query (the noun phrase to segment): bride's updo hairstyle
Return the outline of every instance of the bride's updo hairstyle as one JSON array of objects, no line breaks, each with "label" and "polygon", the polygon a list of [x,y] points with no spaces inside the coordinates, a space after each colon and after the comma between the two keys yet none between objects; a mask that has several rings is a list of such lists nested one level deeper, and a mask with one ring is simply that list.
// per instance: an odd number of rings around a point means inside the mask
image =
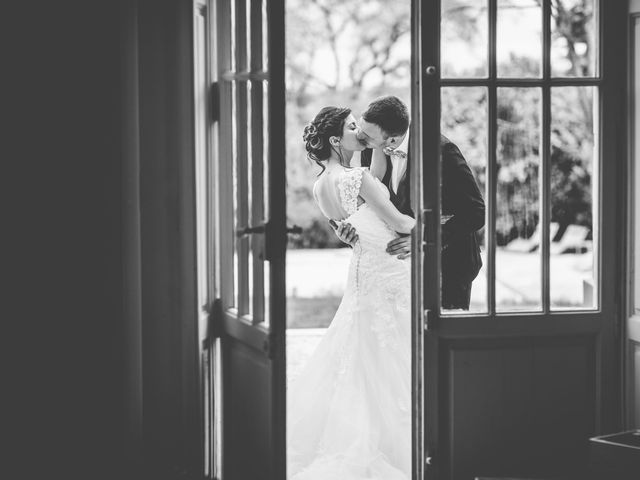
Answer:
[{"label": "bride's updo hairstyle", "polygon": [[314,119],[304,128],[303,139],[308,158],[318,164],[324,172],[325,168],[323,162],[330,158],[332,149],[329,139],[334,136],[341,138],[343,134],[344,123],[346,119],[351,113],[351,109],[330,106],[322,108]]}]

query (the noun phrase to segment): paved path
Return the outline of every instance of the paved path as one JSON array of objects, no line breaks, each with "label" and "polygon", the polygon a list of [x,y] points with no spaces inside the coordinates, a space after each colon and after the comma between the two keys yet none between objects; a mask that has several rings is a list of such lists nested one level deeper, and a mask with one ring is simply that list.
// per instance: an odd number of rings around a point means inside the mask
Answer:
[{"label": "paved path", "polygon": [[287,379],[289,384],[297,376],[311,354],[321,339],[326,330],[323,328],[311,328],[307,329],[291,329],[287,330]]}]

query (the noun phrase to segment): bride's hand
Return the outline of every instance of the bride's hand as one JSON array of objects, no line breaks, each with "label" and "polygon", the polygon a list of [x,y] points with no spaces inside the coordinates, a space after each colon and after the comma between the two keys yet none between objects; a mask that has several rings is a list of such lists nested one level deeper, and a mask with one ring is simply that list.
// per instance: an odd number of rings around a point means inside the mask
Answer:
[{"label": "bride's hand", "polygon": [[348,223],[342,222],[338,225],[335,221],[331,220],[329,222],[338,237],[342,242],[347,244],[353,247],[357,243],[358,237],[355,229]]}]

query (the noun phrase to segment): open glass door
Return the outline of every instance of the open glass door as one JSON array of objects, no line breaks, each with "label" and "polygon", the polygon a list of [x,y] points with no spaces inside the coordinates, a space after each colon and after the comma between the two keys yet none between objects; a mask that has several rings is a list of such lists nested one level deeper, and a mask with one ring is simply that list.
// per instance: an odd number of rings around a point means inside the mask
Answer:
[{"label": "open glass door", "polygon": [[201,451],[199,457],[204,479],[220,477],[216,467],[220,464],[215,447],[219,444],[219,430],[213,421],[219,417],[218,396],[216,390],[218,376],[214,371],[219,362],[220,343],[210,329],[210,317],[219,294],[219,288],[215,276],[217,260],[213,246],[213,237],[216,214],[213,191],[210,187],[213,183],[213,167],[216,161],[210,161],[215,151],[214,134],[215,127],[211,128],[211,113],[207,107],[213,75],[216,71],[215,64],[215,56],[211,55],[212,40],[209,36],[211,17],[206,0],[193,0],[194,82],[195,172],[197,283],[198,325],[197,323],[199,367],[198,375],[200,388],[201,409],[200,413],[201,425],[200,439]]},{"label": "open glass door", "polygon": [[218,356],[210,356],[216,371],[204,380],[218,377],[220,396],[205,405],[205,412],[213,404],[217,412],[208,412],[211,425],[215,418],[222,419],[220,438],[216,439],[215,428],[205,434],[209,460],[206,470],[211,479],[285,478],[285,320],[285,253],[287,238],[285,206],[284,135],[284,6],[283,1],[213,0],[208,5],[213,72],[208,96],[211,107],[211,198],[213,224],[211,228],[215,258],[212,262],[216,288],[210,304],[211,332],[217,339]]},{"label": "open glass door", "polygon": [[[421,123],[422,151],[424,223],[423,305],[424,309],[424,462],[425,479],[461,479],[489,477],[552,477],[577,474],[588,464],[588,439],[595,434],[615,430],[619,424],[616,328],[620,325],[617,301],[621,262],[616,258],[618,223],[616,180],[621,159],[615,155],[620,132],[616,131],[616,84],[603,82],[607,70],[606,53],[616,22],[596,0],[442,0],[434,2],[414,2],[420,51],[416,82],[421,87],[413,118]],[[483,194],[486,211],[484,229],[475,233],[483,267],[473,280],[468,310],[444,309],[447,284],[456,265],[446,256],[452,242],[447,225],[459,213],[451,212],[451,198],[459,198],[465,188],[446,172],[452,168],[449,141],[459,148]]]},{"label": "open glass door", "polygon": [[640,184],[640,108],[640,14],[634,14],[631,21],[632,61],[631,80],[632,110],[630,135],[631,141],[631,170],[634,174],[629,176],[630,207],[631,217],[629,260],[628,264],[632,266],[629,281],[629,309],[626,328],[626,412],[626,428],[640,429],[640,196],[637,191]]}]

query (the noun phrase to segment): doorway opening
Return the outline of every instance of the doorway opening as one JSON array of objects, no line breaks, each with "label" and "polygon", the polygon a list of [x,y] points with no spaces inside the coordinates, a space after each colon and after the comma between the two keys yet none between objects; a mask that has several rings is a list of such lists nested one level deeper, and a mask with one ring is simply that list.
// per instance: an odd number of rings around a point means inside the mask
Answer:
[{"label": "doorway opening", "polygon": [[[311,2],[300,0],[286,0],[286,32],[287,204],[287,221],[302,228],[301,234],[290,237],[287,254],[287,365],[288,382],[295,378],[331,322],[344,293],[351,248],[340,240],[315,202],[312,189],[322,169],[307,158],[302,136],[304,128],[324,106],[349,107],[357,120],[372,99],[385,95],[396,95],[410,106],[411,60],[411,1],[405,0],[400,2],[319,0]],[[356,151],[351,161],[352,166],[360,166],[360,153]]]}]

